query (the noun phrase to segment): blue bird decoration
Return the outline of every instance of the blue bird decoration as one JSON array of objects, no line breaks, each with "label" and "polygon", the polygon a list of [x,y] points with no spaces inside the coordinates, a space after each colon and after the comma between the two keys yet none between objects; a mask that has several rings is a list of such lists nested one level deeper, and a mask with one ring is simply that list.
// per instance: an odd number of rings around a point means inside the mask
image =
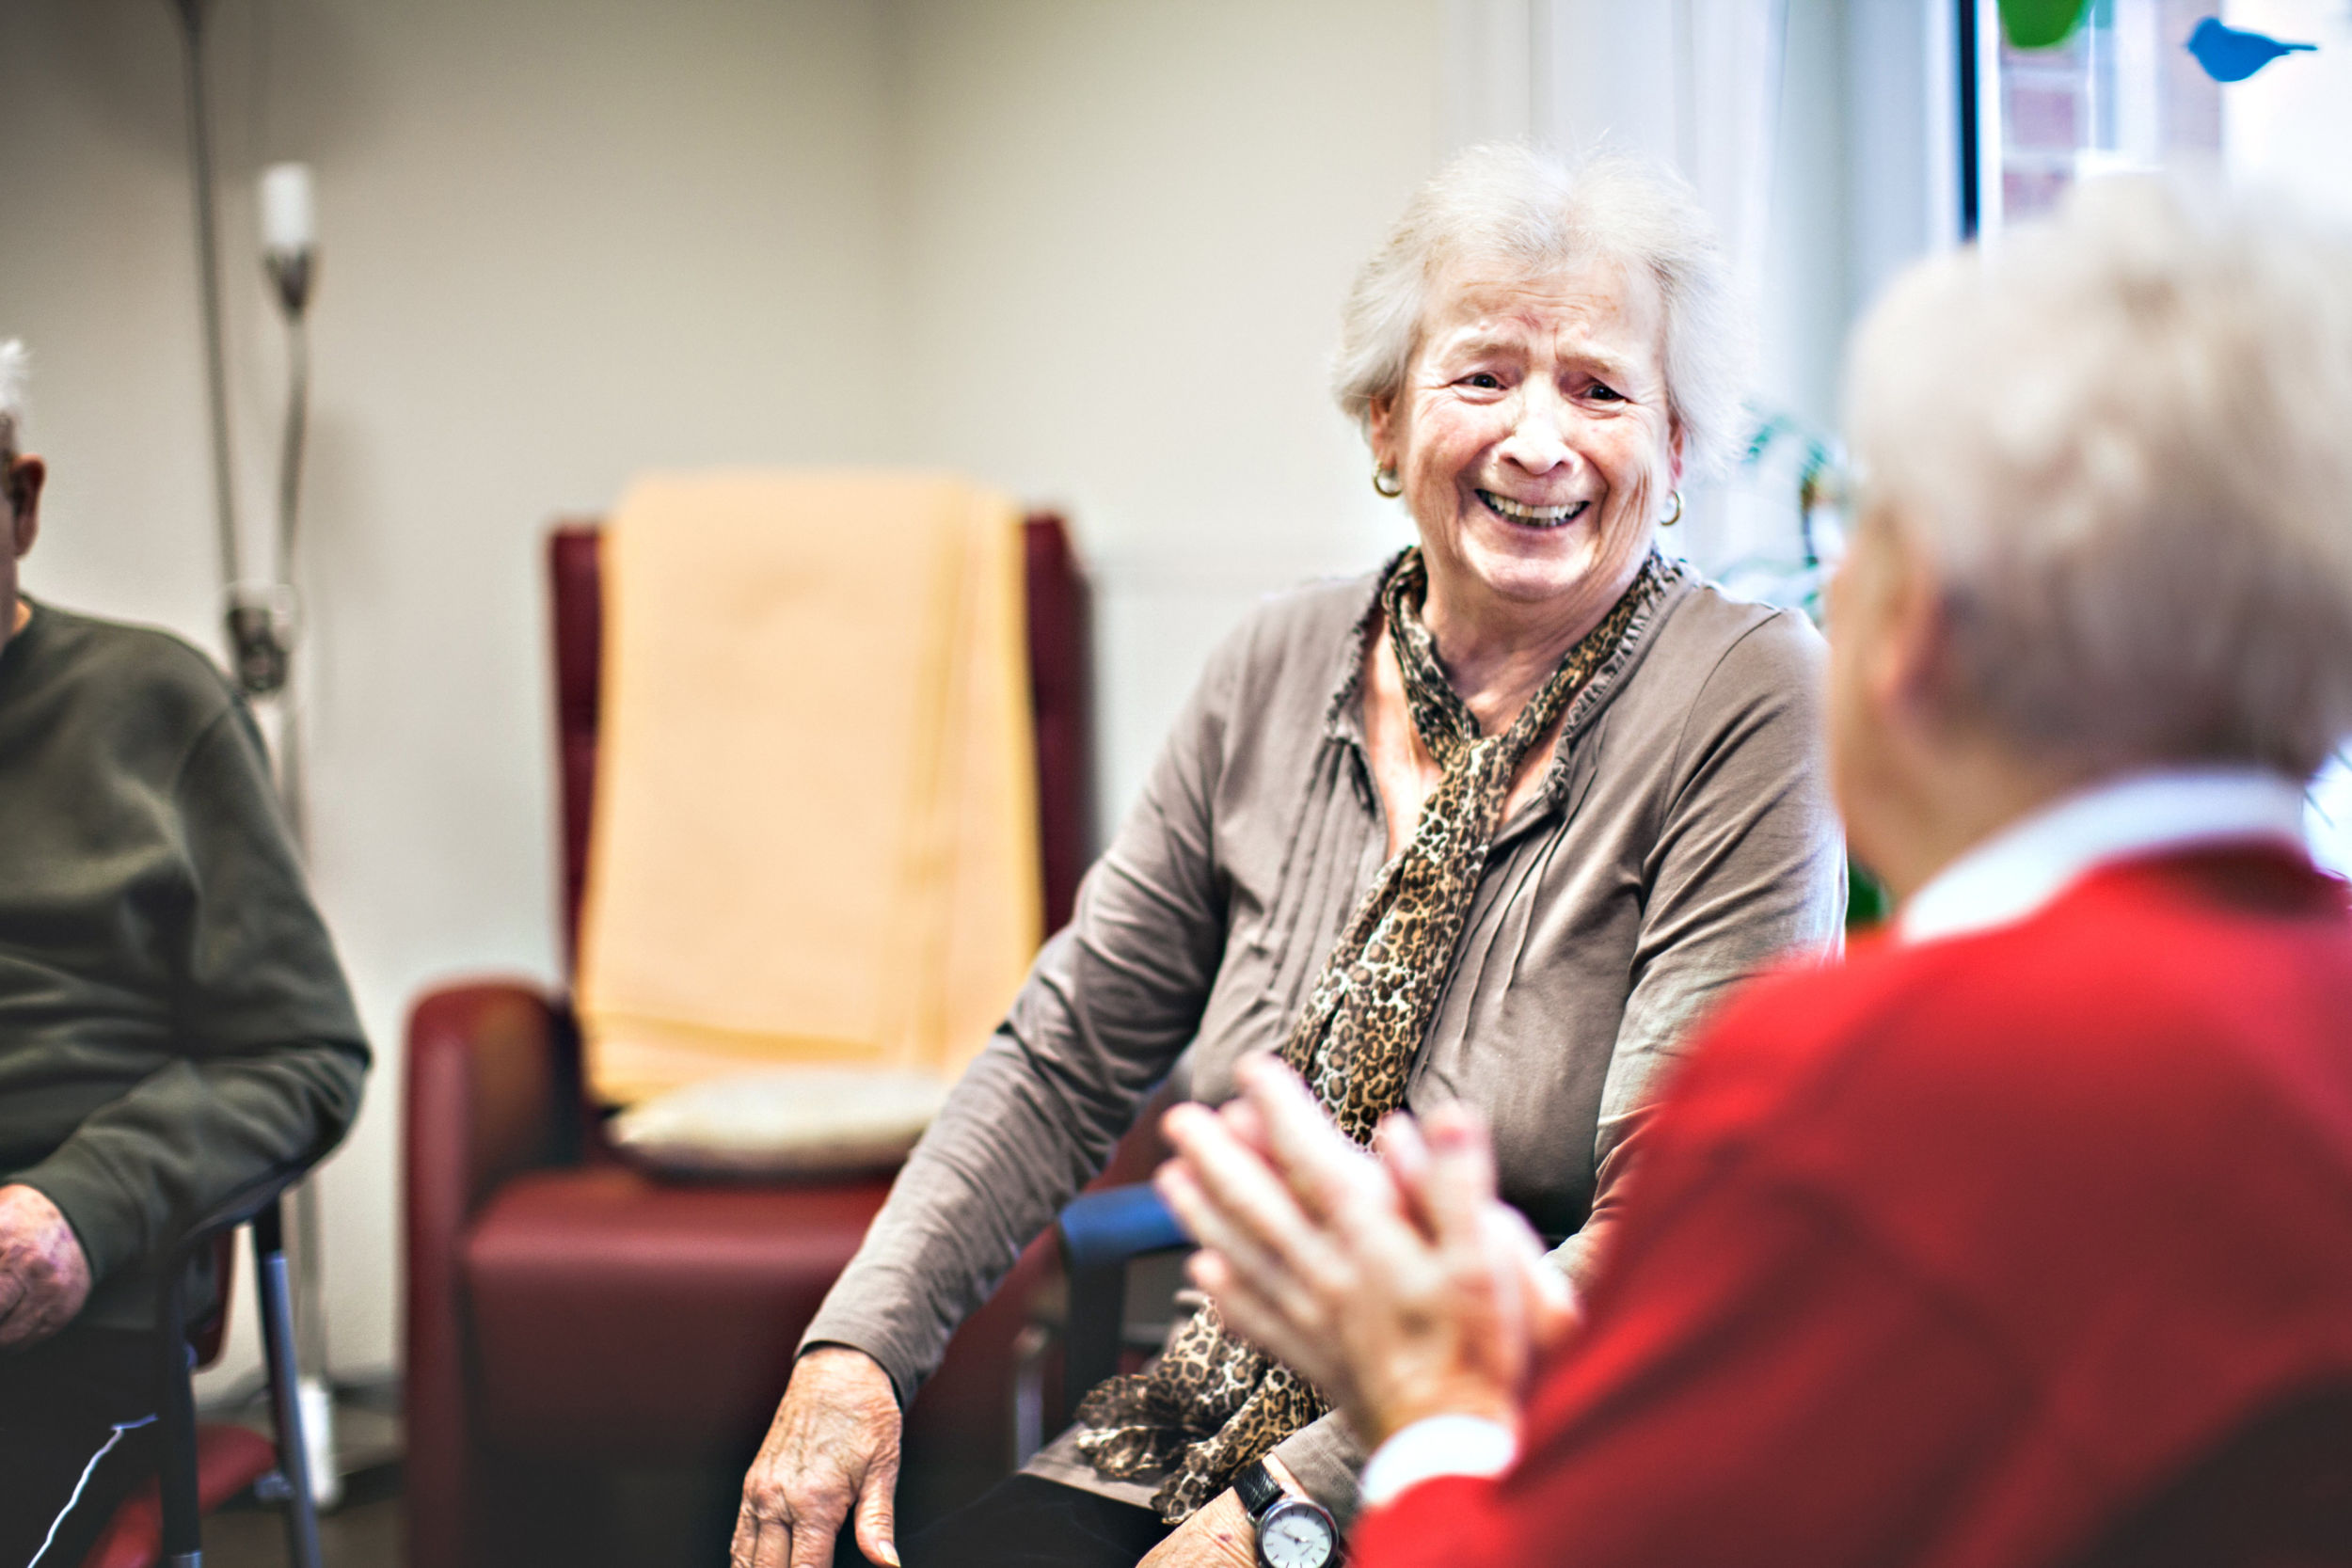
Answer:
[{"label": "blue bird decoration", "polygon": [[2316,43],[2284,42],[2261,33],[2233,28],[2210,16],[2200,22],[2185,44],[2211,78],[2225,84],[2244,81],[2278,57],[2290,53],[2316,51]]}]

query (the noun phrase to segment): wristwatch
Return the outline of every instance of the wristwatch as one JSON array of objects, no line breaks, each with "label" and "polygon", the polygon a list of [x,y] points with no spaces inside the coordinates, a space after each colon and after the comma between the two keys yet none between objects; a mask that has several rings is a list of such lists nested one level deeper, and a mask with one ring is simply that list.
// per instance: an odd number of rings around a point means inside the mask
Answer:
[{"label": "wristwatch", "polygon": [[1330,1513],[1311,1501],[1292,1496],[1278,1482],[1262,1460],[1244,1468],[1234,1479],[1234,1491],[1256,1526],[1256,1556],[1260,1568],[1327,1568],[1340,1560],[1338,1531]]}]

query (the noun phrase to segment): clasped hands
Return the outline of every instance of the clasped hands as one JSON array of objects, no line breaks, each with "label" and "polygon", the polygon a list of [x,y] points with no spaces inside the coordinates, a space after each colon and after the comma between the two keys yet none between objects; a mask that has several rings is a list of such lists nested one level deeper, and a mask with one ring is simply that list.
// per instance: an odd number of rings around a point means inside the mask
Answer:
[{"label": "clasped hands", "polygon": [[1196,1104],[1174,1107],[1163,1125],[1178,1154],[1156,1177],[1158,1188],[1201,1246],[1188,1271],[1237,1331],[1311,1380],[1343,1414],[1367,1449],[1425,1417],[1470,1414],[1515,1426],[1532,1370],[1576,1324],[1574,1293],[1521,1215],[1498,1199],[1490,1144],[1475,1113],[1455,1103],[1417,1121],[1400,1113],[1384,1120],[1368,1152],[1340,1133],[1295,1074],[1271,1057],[1251,1057],[1236,1068],[1241,1095],[1216,1112]]}]

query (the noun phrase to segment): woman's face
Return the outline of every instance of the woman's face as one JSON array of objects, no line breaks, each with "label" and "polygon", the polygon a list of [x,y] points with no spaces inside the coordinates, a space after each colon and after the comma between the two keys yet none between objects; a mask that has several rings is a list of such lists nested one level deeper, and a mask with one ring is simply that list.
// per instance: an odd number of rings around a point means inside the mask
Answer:
[{"label": "woman's face", "polygon": [[1460,266],[1439,282],[1399,396],[1373,409],[1373,448],[1380,467],[1396,469],[1428,559],[1433,591],[1455,599],[1481,594],[1523,604],[1575,596],[1612,602],[1645,553],[1680,472],[1679,438],[1670,418],[1662,361],[1663,310],[1654,281],[1610,261],[1597,261],[1532,280]]}]

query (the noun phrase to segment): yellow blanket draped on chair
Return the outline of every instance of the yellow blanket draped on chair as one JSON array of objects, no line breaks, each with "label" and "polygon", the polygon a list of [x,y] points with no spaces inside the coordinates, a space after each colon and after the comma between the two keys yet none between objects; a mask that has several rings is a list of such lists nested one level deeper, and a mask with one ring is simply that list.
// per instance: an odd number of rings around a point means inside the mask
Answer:
[{"label": "yellow blanket draped on chair", "polygon": [[1008,500],[946,478],[746,472],[644,479],[617,507],[604,536],[603,716],[577,996],[592,1090],[603,1103],[628,1105],[680,1085],[763,1069],[803,1065],[954,1075],[982,1045],[1019,985],[1041,940],[1041,912],[1020,515]]}]

